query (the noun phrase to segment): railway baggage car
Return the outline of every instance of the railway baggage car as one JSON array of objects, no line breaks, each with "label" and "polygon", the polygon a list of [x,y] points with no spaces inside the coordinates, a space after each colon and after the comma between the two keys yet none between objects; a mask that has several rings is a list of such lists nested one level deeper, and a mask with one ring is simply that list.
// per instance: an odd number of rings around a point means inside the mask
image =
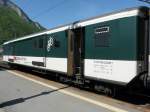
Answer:
[{"label": "railway baggage car", "polygon": [[[107,93],[113,90],[108,87],[115,87],[113,85],[124,86],[133,86],[134,84],[138,87],[142,88],[144,87],[148,88],[150,84],[148,79],[150,75],[148,74],[149,58],[149,8],[145,7],[138,7],[124,10],[117,12],[104,15],[89,19],[58,27],[42,32],[30,35],[6,42],[3,45],[4,50],[3,61],[11,64],[15,64],[45,70],[54,72],[59,73],[67,78],[76,83],[81,84],[87,84],[92,85]],[[111,85],[106,87],[106,85]]]}]

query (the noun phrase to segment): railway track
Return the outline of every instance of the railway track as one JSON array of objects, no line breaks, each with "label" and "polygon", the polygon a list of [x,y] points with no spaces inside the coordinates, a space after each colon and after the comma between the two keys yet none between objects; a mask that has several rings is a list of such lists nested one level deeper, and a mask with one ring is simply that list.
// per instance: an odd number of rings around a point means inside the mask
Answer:
[{"label": "railway track", "polygon": [[[94,93],[96,95],[101,95],[106,98],[107,98],[113,102],[117,103],[118,104],[126,105],[133,108],[136,108],[143,111],[144,112],[150,112],[150,96],[149,96],[142,94],[128,95],[130,94],[121,94],[115,98],[111,98],[104,95],[102,94],[104,93],[100,93],[87,89],[87,88],[83,90],[85,91],[86,89],[86,92],[89,92],[93,94]],[[49,83],[49,81],[57,81],[54,83],[59,83],[57,84],[55,85],[63,84],[59,82],[58,81],[55,77],[49,77],[48,75],[44,75],[40,73],[33,71],[27,71],[23,69],[18,69],[20,70],[13,69],[13,73],[14,72],[21,74],[30,78],[34,78],[32,79],[43,81],[45,83]],[[0,68],[2,68],[6,69],[11,70],[11,68],[9,68],[9,66],[1,62],[0,64]],[[72,85],[73,88],[76,89],[76,87]]]}]

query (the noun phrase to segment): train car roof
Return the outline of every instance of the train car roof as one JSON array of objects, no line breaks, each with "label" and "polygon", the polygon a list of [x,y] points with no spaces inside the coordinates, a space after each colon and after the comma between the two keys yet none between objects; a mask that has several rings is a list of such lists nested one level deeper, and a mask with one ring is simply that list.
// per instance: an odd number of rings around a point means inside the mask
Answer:
[{"label": "train car roof", "polygon": [[140,11],[138,10],[147,8],[149,7],[141,6],[140,7],[128,8],[118,11],[117,11],[110,13],[104,14],[99,16],[93,17],[92,18],[79,21],[76,21],[76,22],[65,25],[60,26],[52,28],[47,30],[32,34],[25,36],[15,39],[8,41],[3,44],[4,45],[18,41],[24,40],[26,39],[33,38],[38,36],[43,35],[54,33],[61,31],[67,30],[68,29],[72,29],[78,27],[82,27],[93,24],[100,22],[103,22],[116,19],[127,17],[133,16],[140,15]]},{"label": "train car roof", "polygon": [[42,35],[44,35],[57,32],[67,30],[65,29],[69,29],[70,25],[68,23],[68,25],[56,27],[48,30],[43,31],[36,33],[35,33],[25,36],[15,39],[8,41],[3,44],[4,45],[15,42],[23,40],[32,38]]},{"label": "train car roof", "polygon": [[79,26],[83,26],[81,27],[93,24],[100,22],[103,22],[117,19],[127,17],[136,16],[137,15],[141,16],[144,15],[140,13],[140,9],[141,10],[149,8],[145,6],[139,6],[141,7],[128,8],[121,10],[110,13],[105,14],[91,18],[84,20],[80,21]]}]

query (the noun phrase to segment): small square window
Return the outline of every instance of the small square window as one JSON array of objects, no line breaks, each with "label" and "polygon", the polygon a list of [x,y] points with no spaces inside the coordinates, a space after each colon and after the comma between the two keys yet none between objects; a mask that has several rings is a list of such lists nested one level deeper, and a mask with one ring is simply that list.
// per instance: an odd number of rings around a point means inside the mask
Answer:
[{"label": "small square window", "polygon": [[33,48],[37,48],[37,40],[33,40]]},{"label": "small square window", "polygon": [[39,39],[39,48],[44,48],[44,39],[40,38],[42,39]]},{"label": "small square window", "polygon": [[60,41],[55,40],[54,44],[55,42],[54,46],[55,44],[55,47],[59,48],[57,47],[60,47]]}]

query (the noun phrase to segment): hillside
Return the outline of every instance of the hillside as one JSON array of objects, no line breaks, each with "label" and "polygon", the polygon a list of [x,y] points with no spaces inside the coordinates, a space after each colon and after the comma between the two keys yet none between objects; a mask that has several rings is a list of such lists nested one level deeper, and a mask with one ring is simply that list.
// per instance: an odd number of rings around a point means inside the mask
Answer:
[{"label": "hillside", "polygon": [[33,33],[41,31],[45,29],[46,28],[44,28],[37,23],[36,23],[29,19],[29,17],[17,6],[8,0],[0,0],[0,45],[4,42],[9,40],[12,39],[16,38]]}]

